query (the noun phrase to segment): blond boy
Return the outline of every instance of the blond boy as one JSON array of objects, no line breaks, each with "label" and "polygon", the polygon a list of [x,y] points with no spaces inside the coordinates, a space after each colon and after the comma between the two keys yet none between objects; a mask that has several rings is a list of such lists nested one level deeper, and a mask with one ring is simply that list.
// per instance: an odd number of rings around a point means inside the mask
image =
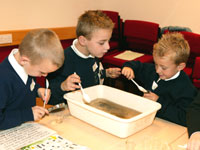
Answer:
[{"label": "blond boy", "polygon": [[51,74],[49,74],[48,78],[50,82],[50,87],[52,91],[52,96],[49,102],[51,104],[55,104],[60,103],[65,101],[63,96],[66,92],[75,90],[81,87],[76,83],[81,83],[84,88],[95,85],[103,83],[103,79],[106,77],[117,78],[121,73],[121,68],[110,68],[105,70],[102,65],[98,58],[100,58],[110,49],[109,43],[114,25],[111,19],[105,14],[102,11],[94,10],[87,11],[79,17],[76,29],[77,39],[74,40],[72,46],[68,47],[65,51],[65,61],[63,67],[56,72]]},{"label": "blond boy", "polygon": [[163,35],[161,39],[154,45],[153,52],[154,64],[147,64],[136,61],[129,62],[125,63],[122,70],[122,74],[129,79],[135,78],[141,82],[146,89],[150,91],[149,93],[144,93],[144,97],[145,97],[151,100],[159,102],[162,106],[161,110],[158,111],[157,116],[164,119],[171,121],[178,124],[186,126],[186,110],[192,101],[197,92],[195,88],[192,84],[189,78],[183,70],[185,68],[187,60],[189,56],[190,52],[189,44],[180,33],[168,33]]},{"label": "blond boy", "polygon": [[0,65],[1,74],[0,75],[0,94],[1,92],[0,101],[0,130],[11,128],[19,125],[27,121],[35,121],[40,119],[49,112],[43,107],[36,106],[36,96],[39,95],[47,103],[49,99],[50,94],[50,90],[48,90],[47,95],[44,94],[45,89],[40,87],[35,81],[34,77],[39,76],[47,76],[48,73],[56,70],[61,67],[64,61],[64,54],[62,46],[57,36],[53,31],[46,29],[38,29],[29,32],[25,37],[19,46],[19,49],[14,49],[4,61]]}]

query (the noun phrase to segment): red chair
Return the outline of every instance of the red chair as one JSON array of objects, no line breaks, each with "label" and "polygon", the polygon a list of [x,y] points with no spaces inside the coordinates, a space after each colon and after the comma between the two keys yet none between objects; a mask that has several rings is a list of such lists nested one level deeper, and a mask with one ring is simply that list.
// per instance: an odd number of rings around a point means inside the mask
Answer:
[{"label": "red chair", "polygon": [[110,50],[117,49],[119,49],[121,45],[120,46],[121,42],[121,39],[122,19],[120,19],[120,16],[118,12],[114,11],[102,10],[107,16],[109,16],[114,23],[115,25],[113,31],[112,36],[110,40]]},{"label": "red chair", "polygon": [[63,47],[63,49],[65,49],[70,46],[72,45],[74,39],[68,39],[66,40],[61,40],[61,43]]},{"label": "red chair", "polygon": [[152,54],[153,46],[158,40],[159,26],[157,23],[144,21],[134,20],[126,20],[124,24],[124,36],[126,39],[127,48],[131,48],[133,51],[140,52],[147,54]]},{"label": "red chair", "polygon": [[193,69],[192,78],[193,83],[195,87],[200,88],[200,57],[196,57]]},{"label": "red chair", "polygon": [[198,34],[190,32],[184,31],[179,32],[182,33],[184,37],[188,42],[190,47],[190,54],[187,64],[187,66],[185,70],[187,74],[191,77],[192,75],[193,70],[192,72],[195,62],[195,58],[198,56],[200,56],[200,34]]},{"label": "red chair", "polygon": [[13,49],[18,47],[18,45],[14,45],[16,46],[6,46],[0,47],[0,63],[9,55],[12,50]]},{"label": "red chair", "polygon": [[125,50],[116,50],[113,52],[109,54],[107,54],[103,57],[102,62],[105,66],[105,64],[108,66],[116,66],[120,67],[128,60],[120,59],[116,58],[116,55],[120,54],[126,51],[127,50],[130,50],[136,52],[144,53],[144,55],[132,60],[137,60],[143,62],[143,63],[147,62],[149,63],[153,62],[152,52],[154,43],[158,42],[159,25],[156,23],[144,21],[132,20],[126,20],[124,24],[124,48]]}]

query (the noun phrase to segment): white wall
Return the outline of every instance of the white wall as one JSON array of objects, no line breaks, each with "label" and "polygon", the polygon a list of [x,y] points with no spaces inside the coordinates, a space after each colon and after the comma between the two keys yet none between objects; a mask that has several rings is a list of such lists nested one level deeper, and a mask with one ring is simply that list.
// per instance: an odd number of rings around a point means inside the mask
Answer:
[{"label": "white wall", "polygon": [[151,21],[159,23],[161,27],[168,26],[172,26],[170,25],[177,26],[188,27],[192,29],[193,32],[196,32],[200,34],[200,0],[189,0],[191,1],[185,0],[109,0],[109,2],[106,2],[106,0],[101,0],[101,5],[96,7],[99,8],[115,10],[119,11],[121,16],[124,20],[127,19],[131,19],[142,20]]},{"label": "white wall", "polygon": [[75,26],[78,16],[86,10],[91,9],[104,9],[118,11],[123,19],[133,19],[151,21],[159,23],[161,27],[173,25],[174,26],[190,27],[192,31],[200,34],[200,18],[199,11],[200,1],[198,0],[139,0],[0,0],[0,19],[1,17],[0,29],[1,31],[8,30],[29,29],[33,28],[48,27],[56,27],[71,26]]},{"label": "white wall", "polygon": [[0,26],[0,30],[2,31],[4,30],[27,29],[45,27],[56,27],[75,26],[78,16],[84,12],[84,10],[91,9],[94,7],[91,3],[90,5],[90,0],[0,0],[0,19],[1,17]]}]

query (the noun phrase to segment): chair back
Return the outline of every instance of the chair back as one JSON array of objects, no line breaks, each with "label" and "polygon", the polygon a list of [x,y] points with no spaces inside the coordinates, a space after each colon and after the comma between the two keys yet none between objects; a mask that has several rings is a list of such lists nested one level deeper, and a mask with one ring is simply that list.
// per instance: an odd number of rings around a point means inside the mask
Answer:
[{"label": "chair back", "polygon": [[198,34],[190,32],[184,31],[179,32],[182,33],[185,39],[187,40],[190,47],[190,54],[187,65],[189,66],[193,66],[195,62],[195,58],[198,56],[200,56],[200,34]]},{"label": "chair back", "polygon": [[142,52],[146,54],[152,54],[153,46],[158,40],[159,26],[159,24],[152,22],[143,21],[139,20],[125,20],[124,27],[124,32],[125,42],[127,46],[126,49],[130,49],[138,52]]},{"label": "chair back", "polygon": [[119,13],[115,11],[102,10],[106,15],[110,17],[110,18],[113,22],[115,25],[113,31],[112,36],[110,40],[110,48],[111,50],[116,49],[120,49],[121,43],[121,39],[122,33],[121,35],[122,29],[122,19],[120,17]]}]

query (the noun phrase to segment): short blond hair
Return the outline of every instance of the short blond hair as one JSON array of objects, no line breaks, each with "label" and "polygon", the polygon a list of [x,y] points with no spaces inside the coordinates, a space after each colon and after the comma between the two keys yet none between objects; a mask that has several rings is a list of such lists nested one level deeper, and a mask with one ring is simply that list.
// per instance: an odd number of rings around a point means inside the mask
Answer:
[{"label": "short blond hair", "polygon": [[76,29],[76,33],[77,37],[82,36],[86,37],[87,39],[91,39],[91,35],[95,30],[100,29],[108,29],[113,30],[114,26],[114,24],[113,22],[106,14],[99,10],[89,10],[87,11],[79,17]]},{"label": "short blond hair", "polygon": [[166,55],[171,55],[173,60],[176,65],[179,65],[181,63],[187,63],[188,58],[190,54],[190,48],[188,43],[184,38],[182,34],[177,32],[170,32],[172,33],[168,33],[164,34],[158,42],[159,43],[154,44],[153,51],[153,55],[155,56],[162,57]]},{"label": "short blond hair", "polygon": [[31,64],[33,64],[33,65],[41,63],[42,60],[45,59],[51,60],[52,64],[54,64],[59,67],[61,67],[64,61],[64,51],[60,41],[56,33],[51,30],[47,29],[36,29],[27,33],[27,34],[22,41],[19,46],[19,51],[21,56],[22,55],[26,56],[31,60]]}]

